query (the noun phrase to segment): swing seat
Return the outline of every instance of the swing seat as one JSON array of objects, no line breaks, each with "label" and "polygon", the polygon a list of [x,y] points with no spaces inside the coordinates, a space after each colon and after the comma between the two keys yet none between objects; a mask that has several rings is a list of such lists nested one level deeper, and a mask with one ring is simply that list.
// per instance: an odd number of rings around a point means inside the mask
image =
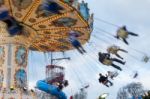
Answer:
[{"label": "swing seat", "polygon": [[113,54],[117,54],[118,50],[118,48],[109,47],[107,50],[109,54],[110,53]]},{"label": "swing seat", "polygon": [[102,82],[104,85],[108,83],[108,81],[106,80]]},{"label": "swing seat", "polygon": [[143,60],[146,64],[148,62],[150,58],[148,56],[144,56],[143,59]]},{"label": "swing seat", "polygon": [[125,39],[128,37],[128,32],[122,29],[120,29],[117,31],[117,35],[122,38]]},{"label": "swing seat", "polygon": [[111,76],[110,74],[110,78],[113,78],[118,76],[118,72],[114,72]]},{"label": "swing seat", "polygon": [[112,60],[104,59],[103,64],[108,66],[112,64]]},{"label": "swing seat", "polygon": [[119,75],[118,72],[114,72],[113,76],[116,77]]},{"label": "swing seat", "polygon": [[107,82],[109,81],[108,80],[104,80],[106,81],[102,82],[102,84],[107,85],[107,83],[110,85],[108,86],[113,86]]}]

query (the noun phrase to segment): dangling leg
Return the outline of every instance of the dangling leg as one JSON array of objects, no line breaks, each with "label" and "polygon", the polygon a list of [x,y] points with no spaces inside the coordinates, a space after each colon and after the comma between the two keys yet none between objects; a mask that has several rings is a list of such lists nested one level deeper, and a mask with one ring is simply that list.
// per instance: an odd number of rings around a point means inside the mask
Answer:
[{"label": "dangling leg", "polygon": [[77,40],[75,41],[78,48],[78,51],[79,49],[82,53],[86,52],[79,41]]},{"label": "dangling leg", "polygon": [[110,76],[110,77],[113,81],[114,76],[112,76],[114,75]]},{"label": "dangling leg", "polygon": [[81,46],[83,45],[80,45],[81,50],[86,53],[85,49]]},{"label": "dangling leg", "polygon": [[114,64],[111,65],[111,66],[121,71],[123,70],[118,66]]},{"label": "dangling leg", "polygon": [[139,35],[132,32],[128,32],[128,34],[133,36],[137,36]]},{"label": "dangling leg", "polygon": [[117,77],[118,76],[118,72],[115,72],[114,75],[114,77]]},{"label": "dangling leg", "polygon": [[108,84],[109,82],[112,87],[113,83],[110,81],[108,80],[107,81]]},{"label": "dangling leg", "polygon": [[81,54],[83,54],[82,50],[80,48],[80,42],[76,40],[71,43],[73,47],[74,46]]},{"label": "dangling leg", "polygon": [[126,53],[127,53],[129,52],[123,49],[120,49],[118,50]]},{"label": "dangling leg", "polygon": [[123,59],[120,55],[116,53],[115,55],[119,58]]},{"label": "dangling leg", "polygon": [[79,53],[83,54],[82,49],[81,51],[79,47],[76,47],[76,48],[79,52]]},{"label": "dangling leg", "polygon": [[102,84],[106,85],[105,86],[109,87],[108,82],[104,81],[106,82]]},{"label": "dangling leg", "polygon": [[118,59],[114,58],[111,59],[111,60],[119,63],[125,65],[125,62],[122,61]]},{"label": "dangling leg", "polygon": [[104,85],[108,87],[110,86],[106,84],[105,84]]},{"label": "dangling leg", "polygon": [[138,75],[137,71],[133,77],[134,78],[136,78]]},{"label": "dangling leg", "polygon": [[124,43],[126,43],[128,46],[129,44],[125,38],[123,39]]}]

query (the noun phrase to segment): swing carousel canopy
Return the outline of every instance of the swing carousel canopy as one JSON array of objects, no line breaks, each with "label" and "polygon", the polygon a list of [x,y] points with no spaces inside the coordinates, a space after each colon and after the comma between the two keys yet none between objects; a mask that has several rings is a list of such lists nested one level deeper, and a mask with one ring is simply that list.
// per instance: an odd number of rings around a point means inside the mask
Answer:
[{"label": "swing carousel canopy", "polygon": [[[47,51],[53,51],[51,52],[60,51],[64,51],[68,50],[73,49],[73,48],[67,40],[68,36],[68,32],[72,30],[77,32],[81,35],[78,38],[81,43],[84,44],[89,40],[92,29],[90,27],[91,19],[93,16],[93,14],[91,18],[89,16],[90,24],[88,20],[89,19],[82,18],[86,15],[83,16],[83,13],[86,12],[87,14],[87,11],[83,11],[84,10],[89,10],[88,8],[86,9],[83,7],[82,13],[80,13],[81,8],[76,10],[75,3],[77,7],[78,6],[82,4],[81,3],[77,3],[77,0],[75,0],[74,5],[74,6],[65,2],[65,0],[0,0],[0,7],[3,6],[1,5],[6,6],[9,12],[9,15],[15,19],[22,27],[23,25],[23,32],[21,35],[9,36],[9,34],[7,28],[7,24],[1,20],[0,21],[0,36],[1,40],[0,44],[20,44],[27,45],[30,49],[30,50],[46,52]],[[87,3],[86,5],[85,7],[87,7]]]}]

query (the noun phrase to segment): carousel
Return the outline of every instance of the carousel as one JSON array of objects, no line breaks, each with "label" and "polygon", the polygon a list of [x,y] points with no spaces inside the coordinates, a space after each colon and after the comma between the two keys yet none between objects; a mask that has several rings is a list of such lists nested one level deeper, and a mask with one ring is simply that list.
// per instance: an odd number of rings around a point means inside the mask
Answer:
[{"label": "carousel", "polygon": [[[74,49],[70,43],[67,40],[70,31],[76,31],[79,35],[78,39],[82,43],[80,44],[84,44],[90,39],[90,35],[93,29],[93,14],[90,15],[88,5],[84,1],[80,2],[77,0],[0,0],[0,59],[0,99],[38,99],[39,95],[37,90],[29,90],[28,85],[28,68],[27,70],[28,62],[28,54],[30,50],[34,51],[47,52],[62,52]],[[60,66],[56,66],[51,64],[46,67],[47,72],[46,73],[46,77],[45,81],[41,80],[37,82],[37,89],[47,92],[41,95],[48,98],[39,98],[42,99],[56,99],[54,98],[62,99],[66,99],[65,93],[61,92],[63,91],[56,92],[56,88],[55,83],[63,81],[66,85],[67,83],[64,77],[64,68]],[[49,92],[48,88],[54,89]]]}]

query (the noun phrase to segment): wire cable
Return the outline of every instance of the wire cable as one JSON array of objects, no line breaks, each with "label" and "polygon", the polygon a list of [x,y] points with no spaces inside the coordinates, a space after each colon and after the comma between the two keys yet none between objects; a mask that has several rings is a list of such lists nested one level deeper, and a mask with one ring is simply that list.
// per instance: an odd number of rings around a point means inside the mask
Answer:
[{"label": "wire cable", "polygon": [[97,17],[93,18],[98,21],[103,22],[103,23],[108,24],[115,27],[121,27],[117,25],[104,20]]}]

